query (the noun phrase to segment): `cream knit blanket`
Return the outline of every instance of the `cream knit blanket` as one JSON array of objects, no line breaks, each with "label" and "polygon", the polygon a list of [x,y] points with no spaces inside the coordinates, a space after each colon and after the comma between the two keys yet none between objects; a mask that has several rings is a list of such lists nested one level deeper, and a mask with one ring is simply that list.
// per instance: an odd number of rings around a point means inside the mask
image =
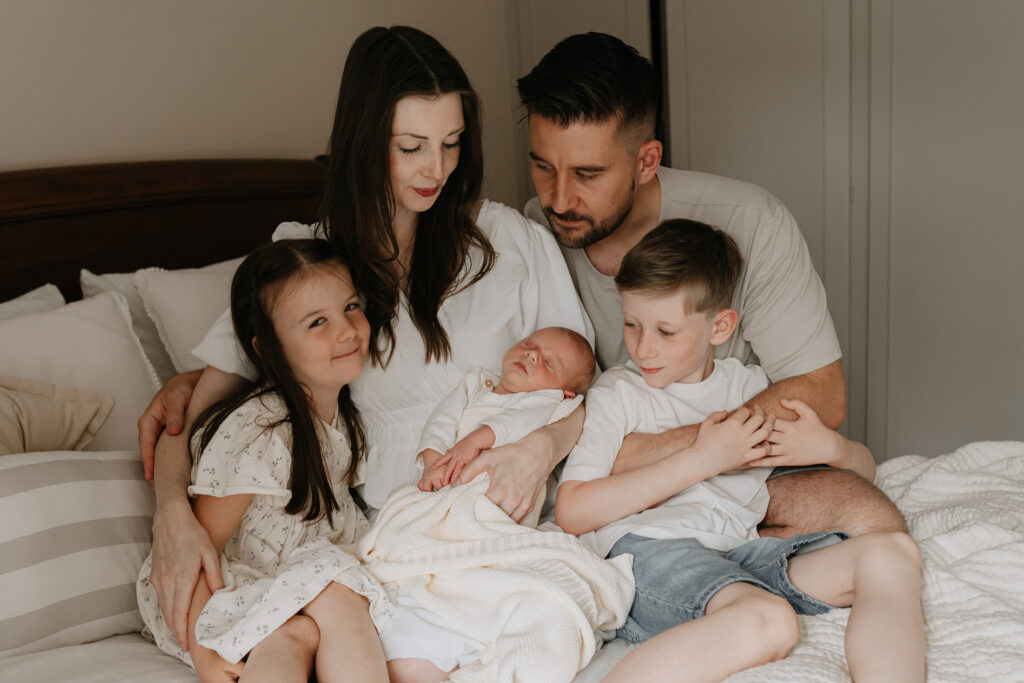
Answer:
[{"label": "cream knit blanket", "polygon": [[480,660],[452,673],[451,681],[542,682],[568,682],[591,660],[605,633],[623,625],[635,594],[630,555],[602,561],[572,535],[521,527],[485,497],[489,479],[484,474],[467,484],[428,494],[409,484],[393,492],[360,545],[360,554],[367,567],[394,597],[412,596],[423,607],[447,619],[466,635],[487,645]]}]

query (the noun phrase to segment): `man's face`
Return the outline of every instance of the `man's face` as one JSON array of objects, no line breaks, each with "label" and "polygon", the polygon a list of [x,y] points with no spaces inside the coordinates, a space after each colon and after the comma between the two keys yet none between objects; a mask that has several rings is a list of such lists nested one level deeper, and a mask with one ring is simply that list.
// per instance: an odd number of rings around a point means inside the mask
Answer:
[{"label": "man's face", "polygon": [[542,209],[560,243],[571,248],[582,248],[594,244],[614,232],[624,221],[632,209],[639,166],[636,152],[629,147],[618,133],[618,122],[614,120],[602,123],[573,123],[565,128],[542,116],[530,116],[531,172]]}]

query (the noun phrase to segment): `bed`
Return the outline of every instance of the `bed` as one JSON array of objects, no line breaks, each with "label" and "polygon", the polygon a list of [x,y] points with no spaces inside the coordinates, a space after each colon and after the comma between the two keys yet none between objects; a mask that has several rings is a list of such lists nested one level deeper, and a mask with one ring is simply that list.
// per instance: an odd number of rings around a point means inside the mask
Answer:
[{"label": "bed", "polygon": [[[198,366],[189,351],[227,302],[227,285],[238,256],[267,239],[280,220],[311,220],[326,172],[321,160],[218,160],[116,164],[0,173],[0,417],[0,434],[18,433],[23,441],[0,452],[0,629],[0,681],[196,681],[192,671],[142,638],[134,597],[134,575],[148,551],[153,504],[134,441],[135,421],[158,386],[173,373]],[[928,632],[929,681],[1024,681],[1024,442],[970,443],[937,459],[905,454],[880,465],[877,482],[902,510],[924,557],[924,603]],[[729,681],[848,681],[841,640],[848,610],[837,610],[821,617],[801,618],[801,642],[786,660],[738,674]],[[611,641],[576,679],[594,683],[629,650],[622,641]]]}]

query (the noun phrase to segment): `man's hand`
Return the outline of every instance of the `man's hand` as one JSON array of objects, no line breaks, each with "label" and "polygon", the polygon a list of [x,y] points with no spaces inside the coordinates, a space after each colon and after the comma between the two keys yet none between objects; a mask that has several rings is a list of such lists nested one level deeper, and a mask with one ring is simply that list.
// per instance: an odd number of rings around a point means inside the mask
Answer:
[{"label": "man's hand", "polygon": [[725,472],[745,466],[764,457],[767,452],[766,440],[772,432],[775,417],[767,415],[759,406],[752,409],[742,406],[730,415],[725,411],[719,411],[710,415],[701,423],[695,447],[699,448],[712,459],[717,473]]},{"label": "man's hand", "polygon": [[185,411],[202,371],[198,370],[180,374],[170,379],[153,398],[144,413],[137,422],[139,433],[139,446],[144,464],[144,476],[147,481],[153,481],[153,465],[157,440],[165,427],[170,435],[178,435],[184,426]]},{"label": "man's hand", "polygon": [[423,474],[417,488],[423,491],[428,492],[438,491],[445,486],[444,476],[445,470],[441,468],[438,464],[444,456],[439,452],[433,449],[424,449],[420,454],[422,459],[423,467]]},{"label": "man's hand", "polygon": [[211,594],[223,586],[218,553],[215,549],[205,529],[199,524],[189,507],[185,505],[158,510],[154,518],[154,527],[150,582],[157,591],[160,610],[184,649],[189,649],[188,619],[190,606],[201,568],[204,572]]},{"label": "man's hand", "polygon": [[540,430],[515,443],[488,450],[467,465],[462,471],[458,482],[469,482],[485,471],[490,474],[490,483],[486,496],[518,523],[531,509],[546,481],[550,468],[548,464],[553,457],[550,453],[550,440],[543,437]]}]

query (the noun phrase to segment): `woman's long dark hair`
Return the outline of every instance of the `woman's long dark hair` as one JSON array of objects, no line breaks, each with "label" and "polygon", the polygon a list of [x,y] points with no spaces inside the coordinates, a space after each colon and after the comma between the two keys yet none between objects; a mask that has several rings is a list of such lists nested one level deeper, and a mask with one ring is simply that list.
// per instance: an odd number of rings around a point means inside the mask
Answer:
[{"label": "woman's long dark hair", "polygon": [[[480,196],[483,167],[481,131],[478,99],[458,61],[436,40],[420,30],[403,26],[369,28],[354,41],[345,64],[330,143],[327,187],[320,210],[320,220],[334,244],[351,265],[354,282],[365,301],[364,309],[371,327],[370,356],[376,365],[386,366],[396,342],[394,328],[402,285],[397,266],[399,246],[391,224],[396,205],[389,176],[389,153],[395,104],[405,96],[435,97],[454,92],[461,96],[465,128],[461,135],[459,161],[432,207],[419,215],[410,269],[405,288],[412,319],[424,341],[427,361],[449,359],[451,344],[437,314],[444,298],[482,278],[493,265],[496,255],[488,239],[470,217]],[[482,252],[481,264],[473,275],[461,273],[473,246]]]},{"label": "woman's long dark hair", "polygon": [[[293,277],[311,269],[345,265],[329,242],[313,239],[280,241],[263,245],[249,254],[236,271],[231,285],[231,312],[235,333],[250,362],[259,372],[257,379],[203,411],[191,428],[190,447],[196,434],[200,434],[198,446],[191,451],[193,460],[205,449],[224,420],[249,399],[272,393],[277,394],[285,403],[287,415],[278,422],[265,425],[268,429],[285,421],[291,422],[292,441],[291,446],[292,460],[289,486],[292,495],[284,510],[290,514],[303,514],[306,522],[326,517],[333,525],[333,514],[339,508],[327,470],[319,435],[308,396],[300,383],[295,379],[273,327],[270,310]],[[345,475],[345,483],[352,486],[356,468],[365,454],[365,439],[358,413],[351,399],[349,386],[340,389],[338,398],[339,412],[344,422],[352,457]]]}]

